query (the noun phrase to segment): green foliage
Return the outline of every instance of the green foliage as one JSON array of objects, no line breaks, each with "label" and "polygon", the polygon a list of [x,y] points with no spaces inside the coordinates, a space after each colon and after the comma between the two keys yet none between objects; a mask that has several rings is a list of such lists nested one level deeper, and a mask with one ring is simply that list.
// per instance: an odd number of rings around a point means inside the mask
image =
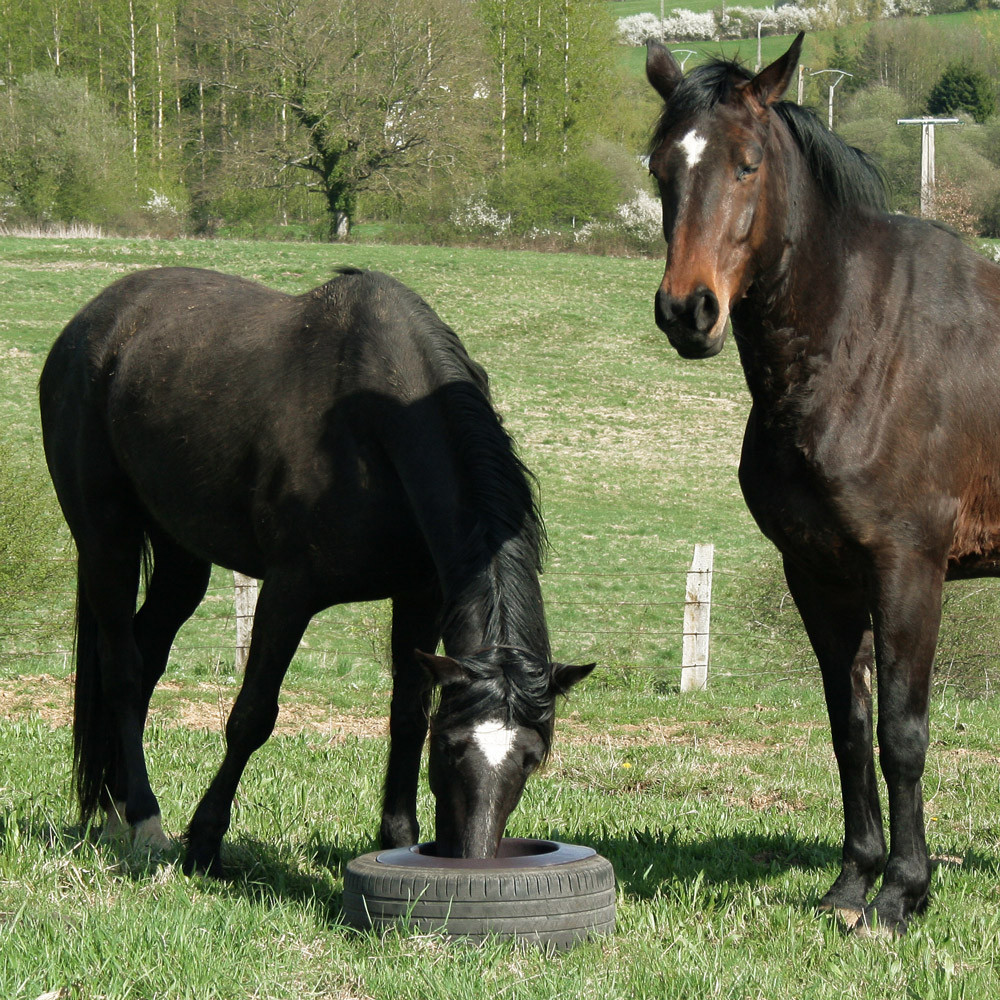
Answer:
[{"label": "green foliage", "polygon": [[[996,225],[994,206],[1000,196],[1000,178],[996,166],[1000,145],[995,125],[982,129],[963,126],[936,129],[936,160],[938,179],[937,217],[963,232],[989,234]],[[873,155],[886,176],[890,186],[890,208],[916,215],[919,209],[920,128],[894,125],[898,118],[908,117],[906,97],[897,90],[881,85],[873,85],[855,93],[843,104],[836,131],[846,140]]]},{"label": "green foliage", "polygon": [[920,130],[895,126],[896,119],[907,115],[906,99],[901,93],[885,85],[875,84],[853,94],[842,105],[836,129],[839,135],[851,144],[874,156],[887,178],[890,190],[890,209],[913,214],[917,212],[919,204],[919,176]]},{"label": "green foliage", "polygon": [[[928,96],[950,64],[960,62],[989,76],[997,76],[1000,49],[974,24],[963,23],[949,26],[949,31],[942,31],[939,24],[926,17],[877,21],[868,28],[848,68],[856,75],[852,85],[859,87],[881,85],[893,88],[905,97],[907,114],[922,114],[927,106]],[[848,55],[853,47],[844,42],[840,48]]]},{"label": "green foliage", "polygon": [[0,442],[0,637],[9,638],[17,626],[24,626],[15,613],[34,603],[53,578],[55,570],[52,560],[52,539],[58,533],[59,523],[51,488],[44,475],[15,460],[11,447]]},{"label": "green foliage", "polygon": [[996,86],[984,72],[966,64],[957,62],[949,65],[931,90],[927,102],[927,110],[933,115],[953,115],[963,112],[968,113],[977,122],[982,123],[992,116],[997,109]]},{"label": "green foliage", "polygon": [[579,154],[564,162],[533,159],[516,160],[495,174],[488,184],[488,200],[497,210],[510,214],[512,231],[521,236],[536,230],[576,228],[590,222],[610,217],[621,196],[621,185],[617,176],[607,167],[585,154]]},{"label": "green foliage", "polygon": [[611,122],[619,88],[613,61],[614,30],[607,3],[601,0],[477,0],[485,27],[493,64],[496,151],[504,162],[510,157],[564,157],[575,152]]},{"label": "green foliage", "polygon": [[0,105],[0,187],[6,191],[12,212],[30,220],[54,220],[112,225],[136,214],[142,209],[126,136],[109,107],[90,91],[83,78],[38,72],[26,76]]}]

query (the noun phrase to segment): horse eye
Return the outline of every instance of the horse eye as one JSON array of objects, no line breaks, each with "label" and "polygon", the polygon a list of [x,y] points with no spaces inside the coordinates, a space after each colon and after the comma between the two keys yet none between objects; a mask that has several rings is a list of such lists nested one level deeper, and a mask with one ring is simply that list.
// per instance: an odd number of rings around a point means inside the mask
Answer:
[{"label": "horse eye", "polygon": [[464,756],[464,752],[466,747],[463,742],[456,741],[449,739],[439,739],[438,746],[444,758],[453,764],[458,762]]},{"label": "horse eye", "polygon": [[759,168],[759,165],[751,164],[743,164],[738,167],[736,173],[736,179],[740,181],[757,172]]}]

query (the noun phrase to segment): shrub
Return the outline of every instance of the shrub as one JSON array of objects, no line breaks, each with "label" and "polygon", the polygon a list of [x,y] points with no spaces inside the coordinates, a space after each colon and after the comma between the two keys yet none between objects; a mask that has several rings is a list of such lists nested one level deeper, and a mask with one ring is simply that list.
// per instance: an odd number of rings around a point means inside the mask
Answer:
[{"label": "shrub", "polygon": [[126,132],[117,124],[112,112],[88,88],[84,79],[38,72],[25,77],[0,103],[0,192],[6,195],[7,218],[13,221],[55,221],[115,225],[142,215],[146,192],[138,193]]},{"label": "shrub", "polygon": [[515,161],[497,173],[487,186],[487,200],[481,211],[487,215],[487,221],[501,220],[516,236],[553,229],[574,229],[592,222],[611,218],[621,195],[621,183],[612,171],[586,154],[580,154],[564,162],[529,159]]}]

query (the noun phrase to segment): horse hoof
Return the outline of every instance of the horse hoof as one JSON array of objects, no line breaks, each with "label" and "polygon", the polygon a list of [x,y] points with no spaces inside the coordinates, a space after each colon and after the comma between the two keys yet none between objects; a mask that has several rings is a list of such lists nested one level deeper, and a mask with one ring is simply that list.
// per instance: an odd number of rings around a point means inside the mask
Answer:
[{"label": "horse hoof", "polygon": [[182,861],[182,869],[185,875],[190,876],[200,875],[220,880],[224,878],[224,872],[218,851],[213,852],[207,851],[193,850],[189,845]]},{"label": "horse hoof", "polygon": [[151,854],[167,852],[173,849],[174,843],[163,830],[160,816],[156,815],[142,821],[135,825],[133,832],[133,847],[137,850],[147,852]]},{"label": "horse hoof", "polygon": [[906,920],[895,921],[880,919],[876,911],[866,909],[853,927],[853,935],[858,938],[867,940],[880,939],[897,939],[905,935],[907,927]]},{"label": "horse hoof", "polygon": [[823,904],[818,907],[818,913],[832,915],[838,923],[847,931],[853,931],[859,923],[863,921],[863,910],[859,908],[830,904]]}]

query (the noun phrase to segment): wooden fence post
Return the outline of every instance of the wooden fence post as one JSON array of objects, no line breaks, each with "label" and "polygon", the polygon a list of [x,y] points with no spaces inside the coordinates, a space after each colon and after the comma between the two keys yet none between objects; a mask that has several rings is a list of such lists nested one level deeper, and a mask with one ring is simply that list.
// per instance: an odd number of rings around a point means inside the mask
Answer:
[{"label": "wooden fence post", "polygon": [[709,650],[712,577],[714,556],[714,545],[708,543],[695,545],[692,563],[687,575],[686,594],[683,628],[682,667],[680,690],[684,692],[705,689],[707,685]]},{"label": "wooden fence post", "polygon": [[236,635],[235,670],[237,674],[242,674],[245,669],[249,648],[258,593],[258,584],[256,579],[234,571]]}]

